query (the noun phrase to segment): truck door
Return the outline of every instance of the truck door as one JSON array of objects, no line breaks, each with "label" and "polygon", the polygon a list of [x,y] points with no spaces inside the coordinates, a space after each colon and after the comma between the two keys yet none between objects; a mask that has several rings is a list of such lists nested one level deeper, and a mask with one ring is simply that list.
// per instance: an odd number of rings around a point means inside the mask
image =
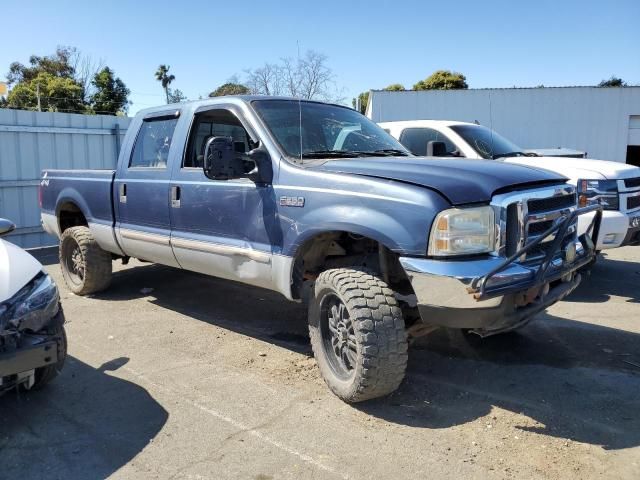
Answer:
[{"label": "truck door", "polygon": [[180,115],[175,109],[167,112],[154,113],[142,119],[129,159],[121,159],[114,184],[114,201],[117,212],[116,235],[126,255],[171,266],[178,266],[170,245],[170,213],[169,200],[171,171],[169,167],[169,160],[182,146],[173,144],[172,139]]},{"label": "truck door", "polygon": [[271,284],[271,256],[281,243],[276,216],[275,194],[271,185],[258,185],[249,179],[213,180],[206,177],[202,170],[204,147],[209,138],[219,136],[232,137],[236,154],[242,156],[259,144],[255,134],[250,134],[247,122],[243,120],[237,106],[208,106],[204,111],[196,112],[190,131],[183,161],[174,163],[171,185],[171,214],[173,251],[181,267],[186,269],[268,288]]}]

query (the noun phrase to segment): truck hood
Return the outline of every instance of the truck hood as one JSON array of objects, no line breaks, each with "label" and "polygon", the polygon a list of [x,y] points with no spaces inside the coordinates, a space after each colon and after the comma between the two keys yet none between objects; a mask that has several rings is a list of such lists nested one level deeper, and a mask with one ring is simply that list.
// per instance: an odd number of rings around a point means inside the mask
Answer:
[{"label": "truck hood", "polygon": [[310,168],[331,172],[357,175],[394,180],[421,186],[437,191],[447,198],[453,205],[457,205],[490,201],[494,193],[527,186],[565,183],[567,179],[553,172],[501,162],[480,160],[471,162],[465,159],[452,159],[417,157],[376,157],[329,161],[321,165]]},{"label": "truck hood", "polygon": [[35,277],[42,269],[42,265],[31,255],[15,245],[0,239],[0,302],[4,302],[12,297],[23,287]]},{"label": "truck hood", "polygon": [[547,169],[561,174],[569,178],[573,181],[577,181],[577,179],[612,179],[610,180],[640,177],[640,168],[622,163],[618,162],[580,158],[558,157],[512,157],[504,159],[504,163],[523,165]]}]

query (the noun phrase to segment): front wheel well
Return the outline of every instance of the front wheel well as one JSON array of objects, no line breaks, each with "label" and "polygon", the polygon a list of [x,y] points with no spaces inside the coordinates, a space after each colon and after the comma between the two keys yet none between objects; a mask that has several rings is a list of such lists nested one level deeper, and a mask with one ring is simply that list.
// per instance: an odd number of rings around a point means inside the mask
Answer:
[{"label": "front wheel well", "polygon": [[319,234],[309,239],[302,244],[296,253],[294,260],[291,285],[293,298],[306,300],[309,289],[319,274],[328,269],[337,268],[359,267],[374,272],[392,288],[398,293],[412,295],[413,291],[410,283],[404,271],[399,262],[399,255],[377,240],[361,235],[346,231],[327,231]]},{"label": "front wheel well", "polygon": [[74,202],[66,202],[59,207],[57,217],[58,217],[59,229],[60,235],[69,228],[76,226],[89,226],[85,216],[79,207]]}]

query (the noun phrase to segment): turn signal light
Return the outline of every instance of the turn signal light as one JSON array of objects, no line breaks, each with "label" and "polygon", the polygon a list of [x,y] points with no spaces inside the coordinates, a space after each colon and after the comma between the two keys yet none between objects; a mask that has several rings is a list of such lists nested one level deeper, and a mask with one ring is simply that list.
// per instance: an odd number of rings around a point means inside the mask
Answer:
[{"label": "turn signal light", "polygon": [[579,207],[583,207],[587,206],[587,196],[585,195],[579,195],[578,199],[578,203]]}]

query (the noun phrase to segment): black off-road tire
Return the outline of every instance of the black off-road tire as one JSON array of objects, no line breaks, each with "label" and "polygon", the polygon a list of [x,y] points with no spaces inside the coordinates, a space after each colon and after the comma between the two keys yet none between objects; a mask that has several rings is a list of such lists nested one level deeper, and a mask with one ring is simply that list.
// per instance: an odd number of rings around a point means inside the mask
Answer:
[{"label": "black off-road tire", "polygon": [[60,240],[59,255],[60,263],[65,283],[72,292],[78,295],[86,295],[104,290],[110,285],[112,272],[112,258],[110,253],[102,250],[86,226],[77,226],[69,228],[63,232]]},{"label": "black off-road tire", "polygon": [[[324,271],[316,280],[309,306],[309,330],[313,352],[324,380],[332,391],[341,399],[350,403],[359,402],[387,395],[396,390],[404,378],[408,355],[408,344],[404,320],[393,291],[387,284],[370,272],[356,269],[342,268]],[[326,335],[328,331],[327,302],[338,302],[342,302],[349,317],[349,322],[355,337],[355,352],[351,353],[354,366],[348,371],[337,367],[331,340],[327,342]]]}]

